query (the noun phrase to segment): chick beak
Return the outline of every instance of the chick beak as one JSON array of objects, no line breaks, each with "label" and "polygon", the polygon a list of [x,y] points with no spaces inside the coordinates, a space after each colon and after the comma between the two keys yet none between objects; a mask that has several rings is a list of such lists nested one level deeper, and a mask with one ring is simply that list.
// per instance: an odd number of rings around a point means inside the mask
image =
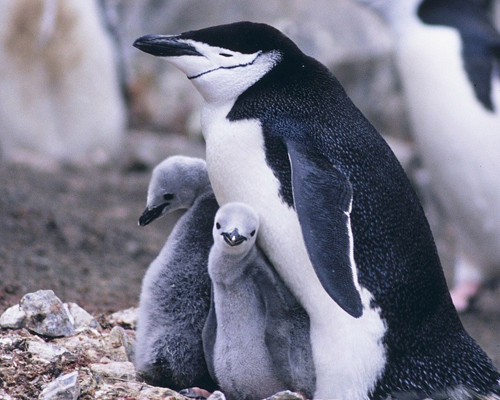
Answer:
[{"label": "chick beak", "polygon": [[239,234],[239,232],[237,228],[236,228],[231,232],[224,232],[221,234],[223,237],[225,242],[231,247],[239,245],[248,239],[244,236]]},{"label": "chick beak", "polygon": [[147,207],[144,211],[140,217],[138,222],[139,226],[143,226],[147,225],[164,214],[164,209],[171,203],[164,203],[157,206],[151,207]]}]

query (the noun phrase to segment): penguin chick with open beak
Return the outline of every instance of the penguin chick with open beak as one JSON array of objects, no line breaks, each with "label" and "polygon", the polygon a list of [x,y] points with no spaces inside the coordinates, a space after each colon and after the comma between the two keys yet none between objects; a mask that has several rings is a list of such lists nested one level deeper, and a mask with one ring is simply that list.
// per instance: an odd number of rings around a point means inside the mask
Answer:
[{"label": "penguin chick with open beak", "polygon": [[259,227],[259,219],[253,208],[241,203],[228,203],[219,209],[216,215],[213,231],[214,244],[210,252],[208,269],[212,282],[212,305],[203,333],[203,340],[206,359],[211,373],[229,399],[250,400],[269,397],[281,390],[291,390],[300,392],[311,398],[315,390],[315,376],[309,332],[309,317],[285,285],[267,258],[256,244]]}]

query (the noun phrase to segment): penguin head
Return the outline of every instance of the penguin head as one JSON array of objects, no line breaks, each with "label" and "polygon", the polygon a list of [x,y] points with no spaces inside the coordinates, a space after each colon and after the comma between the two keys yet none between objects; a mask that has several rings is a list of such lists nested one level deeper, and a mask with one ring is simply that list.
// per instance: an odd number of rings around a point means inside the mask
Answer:
[{"label": "penguin head", "polygon": [[228,203],[219,209],[215,217],[213,230],[214,246],[217,246],[223,253],[233,255],[244,255],[248,253],[255,243],[259,227],[259,218],[255,211],[250,207],[242,203]]},{"label": "penguin head", "polygon": [[207,101],[228,101],[236,98],[282,61],[286,54],[302,54],[295,44],[279,31],[269,25],[247,22],[232,23],[183,33],[179,35],[147,35],[139,38],[134,42],[134,46],[145,52],[165,58],[185,73]]},{"label": "penguin head", "polygon": [[159,164],[154,168],[148,189],[146,208],[139,219],[139,225],[144,226],[150,223],[156,219],[172,211],[179,209],[186,209],[190,207],[198,196],[210,186],[205,160],[195,158],[180,156],[174,156],[166,159]]}]

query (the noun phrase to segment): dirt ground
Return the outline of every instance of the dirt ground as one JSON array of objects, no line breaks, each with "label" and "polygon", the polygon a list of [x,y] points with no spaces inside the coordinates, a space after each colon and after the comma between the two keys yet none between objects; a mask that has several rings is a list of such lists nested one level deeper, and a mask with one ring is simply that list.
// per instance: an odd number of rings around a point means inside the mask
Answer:
[{"label": "dirt ground", "polygon": [[[137,221],[144,208],[150,169],[140,162],[129,159],[118,163],[115,167],[82,169],[66,167],[55,171],[42,171],[19,165],[0,164],[0,311],[17,302],[24,294],[41,289],[51,289],[65,302],[75,302],[96,316],[137,305],[142,278],[150,262],[155,258],[164,242],[171,226],[179,215],[165,217],[146,227],[138,227]],[[500,361],[500,289],[493,285],[481,293],[470,311],[461,316],[466,329],[484,348],[499,368]]]},{"label": "dirt ground", "polygon": [[150,262],[155,258],[166,239],[171,226],[179,215],[168,215],[145,227],[139,227],[137,221],[145,207],[147,188],[152,168],[128,156],[114,167],[100,168],[96,167],[88,168],[63,167],[54,171],[42,171],[18,164],[0,164],[0,310],[18,301],[25,293],[41,289],[52,289],[64,302],[75,302],[94,314],[118,310],[137,305],[142,277]]}]

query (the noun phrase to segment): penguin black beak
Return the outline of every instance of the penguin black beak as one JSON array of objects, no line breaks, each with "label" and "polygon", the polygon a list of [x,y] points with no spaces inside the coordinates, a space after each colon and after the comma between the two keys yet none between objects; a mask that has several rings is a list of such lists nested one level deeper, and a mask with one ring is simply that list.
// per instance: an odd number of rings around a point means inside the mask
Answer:
[{"label": "penguin black beak", "polygon": [[144,211],[140,217],[138,222],[139,226],[143,226],[147,225],[164,214],[164,209],[171,203],[164,203],[160,205],[155,207],[147,207]]},{"label": "penguin black beak", "polygon": [[231,233],[224,232],[220,234],[223,236],[225,242],[231,247],[239,245],[248,239],[244,236],[239,234],[238,229],[234,229]]},{"label": "penguin black beak", "polygon": [[157,56],[164,57],[187,56],[185,55],[202,56],[194,47],[179,40],[178,36],[160,35],[145,35],[135,40],[133,46],[145,52]]}]

